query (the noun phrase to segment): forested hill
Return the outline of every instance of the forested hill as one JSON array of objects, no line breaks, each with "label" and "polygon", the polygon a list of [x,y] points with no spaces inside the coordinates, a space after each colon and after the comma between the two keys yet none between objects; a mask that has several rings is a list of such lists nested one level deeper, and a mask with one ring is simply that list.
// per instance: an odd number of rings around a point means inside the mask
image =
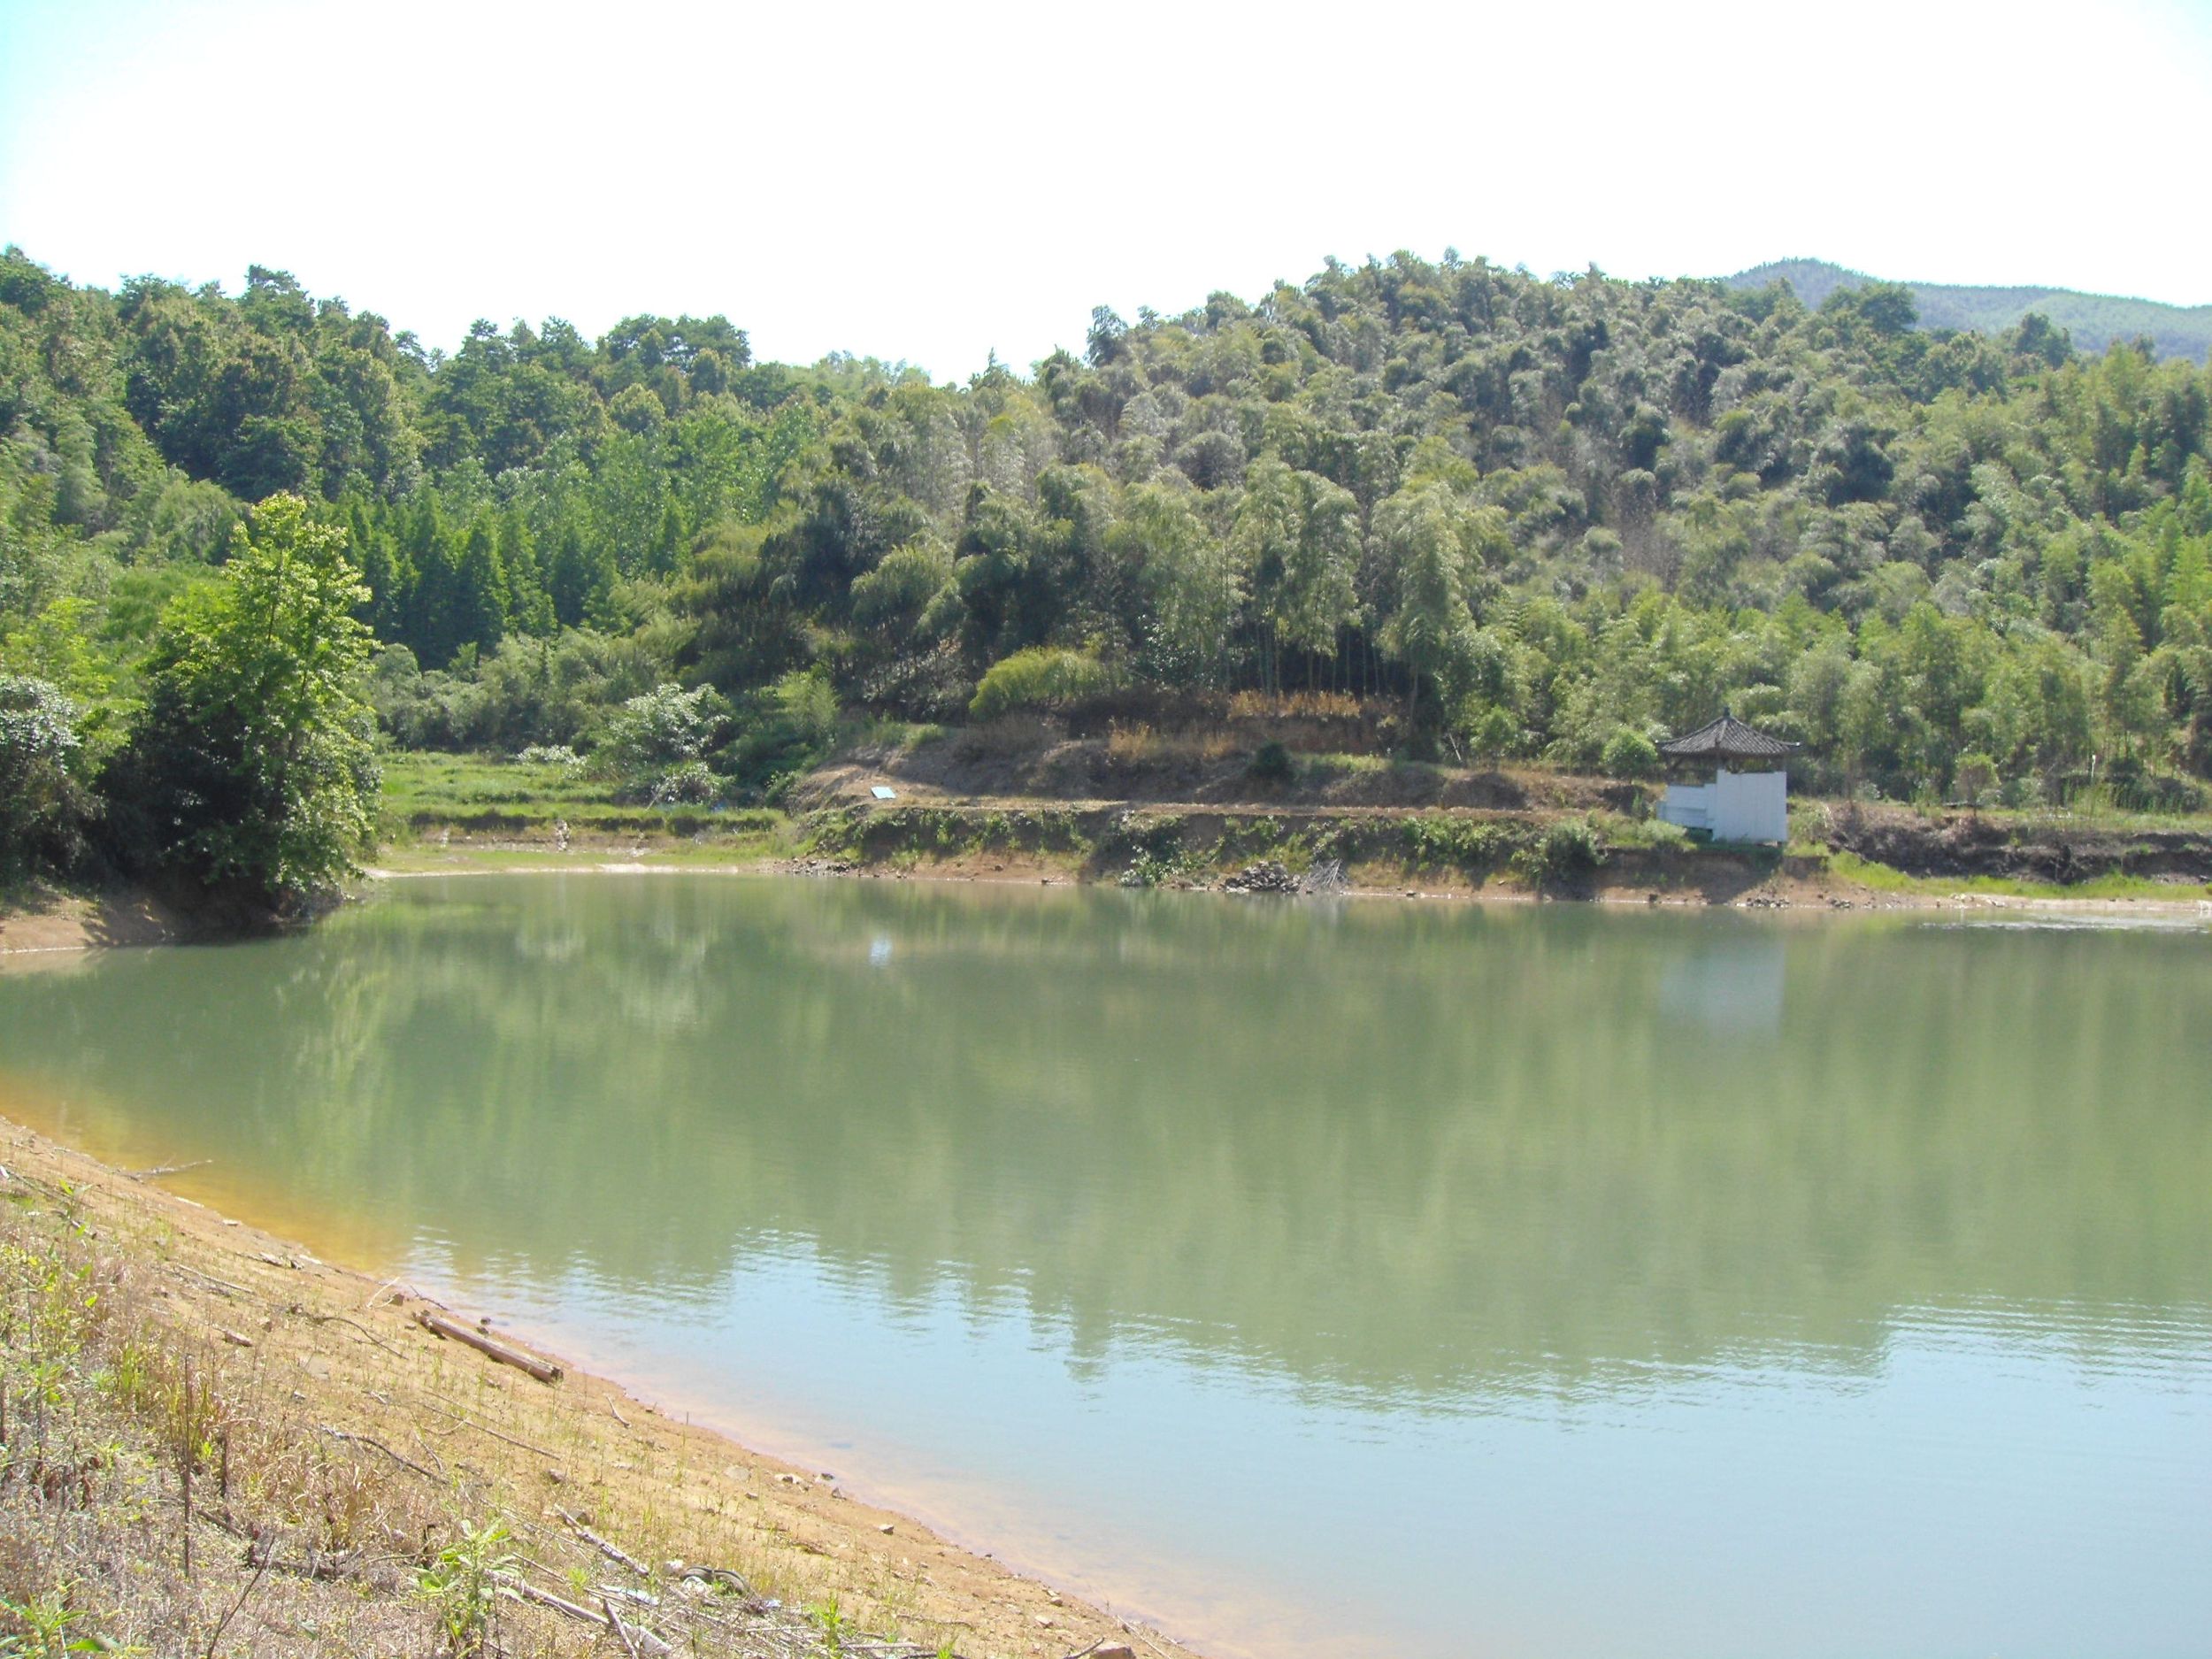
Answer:
[{"label": "forested hill", "polygon": [[[2051,288],[1964,286],[1909,282],[1923,327],[1996,332],[2013,326],[2032,311],[2070,332],[2077,346],[2095,350],[2143,338],[2151,340],[2159,358],[2179,358],[2201,365],[2212,351],[2212,304],[2185,307],[2141,299],[2093,295]],[[1825,261],[1796,259],[1763,264],[1725,279],[1732,288],[1756,290],[1786,280],[1805,305],[1816,308],[1839,288],[1867,288],[1880,280]]]},{"label": "forested hill", "polygon": [[695,795],[769,788],[845,710],[939,721],[1118,697],[1157,720],[1240,693],[1318,692],[1386,700],[1399,747],[1644,769],[1655,737],[1703,723],[1721,706],[1803,742],[1816,776],[1903,792],[1945,789],[1969,753],[2024,797],[2065,790],[2092,763],[2143,780],[2212,772],[2212,389],[2205,368],[2119,348],[2089,356],[2039,315],[1993,334],[1919,328],[1911,293],[1888,285],[1840,289],[1813,311],[1782,287],[1536,278],[1482,262],[1393,256],[1173,315],[1093,313],[1081,348],[946,387],[870,361],[762,365],[726,319],[633,317],[595,341],[560,322],[476,326],[451,356],[257,266],[238,295],[140,280],[112,292],[66,283],[12,250],[0,265],[0,673],[59,687],[83,720],[82,767],[132,721],[163,610],[232,553],[248,503],[296,492],[366,573],[376,709],[402,743],[601,743],[618,709],[666,682],[702,695],[662,710],[692,735],[667,749]]}]

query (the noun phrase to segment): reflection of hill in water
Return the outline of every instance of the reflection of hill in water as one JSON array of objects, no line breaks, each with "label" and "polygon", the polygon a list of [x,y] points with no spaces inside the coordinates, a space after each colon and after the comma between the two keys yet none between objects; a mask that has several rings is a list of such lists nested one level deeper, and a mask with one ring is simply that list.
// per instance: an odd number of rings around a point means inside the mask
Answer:
[{"label": "reflection of hill in water", "polygon": [[1851,1371],[1871,1363],[1901,1310],[2008,1307],[2081,1344],[2165,1310],[2199,1342],[2212,1300],[2209,968],[2202,938],[2043,934],[1545,911],[1297,906],[1181,898],[663,878],[416,884],[311,937],[227,950],[137,953],[79,975],[0,980],[0,1064],[160,1115],[173,1153],[271,1166],[335,1203],[367,1202],[448,1238],[457,1263],[548,1276],[580,1264],[621,1288],[706,1297],[748,1249],[796,1242],[874,1295],[1019,1298],[1094,1360],[1121,1333],[1174,1341],[1193,1359],[1275,1369],[1302,1383],[1421,1396],[1638,1386],[1648,1368],[1785,1357]]}]

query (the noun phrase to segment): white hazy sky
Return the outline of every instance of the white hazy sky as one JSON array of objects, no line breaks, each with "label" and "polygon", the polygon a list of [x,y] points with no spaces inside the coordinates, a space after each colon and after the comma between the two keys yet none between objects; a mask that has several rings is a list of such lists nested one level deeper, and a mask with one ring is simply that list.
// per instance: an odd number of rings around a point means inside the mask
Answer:
[{"label": "white hazy sky", "polygon": [[565,317],[592,334],[631,311],[727,313],[765,357],[806,362],[833,349],[910,360],[946,379],[1080,343],[1093,304],[1170,311],[1398,249],[1629,276],[1725,273],[1770,258],[1808,255],[1918,280],[2047,284],[2196,304],[2212,300],[2212,225],[2202,190],[2212,95],[2212,0],[1575,0],[1448,5],[826,4],[273,4],[267,0],[0,0],[0,236],[75,280],[109,285],[136,273],[238,287],[248,263],[271,264],[449,348],[473,319]]}]

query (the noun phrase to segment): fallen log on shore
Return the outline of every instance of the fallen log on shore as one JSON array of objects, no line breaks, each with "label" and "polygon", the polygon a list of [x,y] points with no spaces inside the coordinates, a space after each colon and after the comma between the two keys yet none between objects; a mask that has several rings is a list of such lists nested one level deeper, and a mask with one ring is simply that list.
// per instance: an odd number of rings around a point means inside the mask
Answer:
[{"label": "fallen log on shore", "polygon": [[497,1361],[518,1368],[541,1381],[549,1384],[559,1381],[564,1374],[560,1366],[503,1344],[478,1331],[422,1309],[416,1313],[417,1322],[433,1333],[463,1342]]}]

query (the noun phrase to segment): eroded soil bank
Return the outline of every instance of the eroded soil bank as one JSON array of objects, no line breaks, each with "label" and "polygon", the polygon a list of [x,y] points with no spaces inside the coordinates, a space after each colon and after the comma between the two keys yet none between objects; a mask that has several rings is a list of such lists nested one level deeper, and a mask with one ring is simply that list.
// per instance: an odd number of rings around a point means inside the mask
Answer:
[{"label": "eroded soil bank", "polygon": [[95,947],[168,943],[185,935],[179,919],[146,895],[126,892],[74,892],[42,887],[0,896],[0,954],[26,954],[77,950]]}]

